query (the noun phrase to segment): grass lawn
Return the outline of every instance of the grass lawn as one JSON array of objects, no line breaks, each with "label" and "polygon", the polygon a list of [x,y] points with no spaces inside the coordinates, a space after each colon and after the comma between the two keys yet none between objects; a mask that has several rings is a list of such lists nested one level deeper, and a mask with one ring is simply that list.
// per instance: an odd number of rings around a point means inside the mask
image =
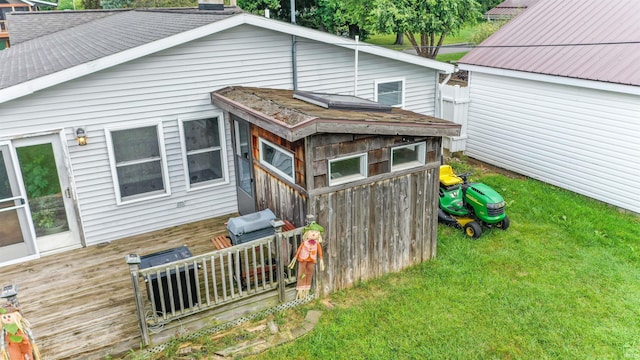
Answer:
[{"label": "grass lawn", "polygon": [[[394,49],[398,49],[411,48],[411,44],[408,38],[405,35],[405,45],[401,46],[394,44],[396,38],[396,34],[378,34],[376,35],[372,35],[367,38],[366,42],[373,44],[390,48]],[[475,25],[473,26],[467,26],[462,29],[456,34],[446,36],[443,43],[446,44],[452,44],[469,42],[475,30]],[[416,39],[419,39],[419,35],[416,35]]]},{"label": "grass lawn", "polygon": [[[307,310],[316,308],[324,312],[313,331],[301,338],[252,357],[258,359],[574,359],[640,359],[640,217],[621,213],[606,205],[534,180],[514,178],[484,171],[473,178],[491,186],[505,196],[511,227],[507,230],[487,230],[479,240],[470,240],[460,231],[440,224],[438,231],[438,253],[436,259],[331,295],[329,298],[277,314],[274,320],[281,326],[299,326]],[[221,347],[207,337],[200,342],[202,358]],[[464,162],[452,162],[458,173],[476,171]],[[234,337],[222,346],[233,345],[239,337]],[[182,359],[167,354],[162,359]],[[333,308],[326,308],[326,300],[333,304]]]},{"label": "grass lawn", "polygon": [[500,191],[507,200],[511,226],[508,231],[488,230],[478,241],[465,238],[460,231],[440,225],[437,259],[332,295],[330,301],[336,306],[329,310],[319,303],[293,311],[300,312],[313,307],[325,311],[313,332],[296,341],[259,355],[255,359],[574,359],[640,359],[640,247],[638,243],[640,219],[584,197],[532,180],[515,179],[495,174],[485,174],[480,180]]},{"label": "grass lawn", "polygon": [[[370,36],[365,42],[377,45],[396,50],[412,49],[412,45],[405,35],[405,45],[394,45],[395,39],[395,34],[380,34]],[[467,26],[454,35],[445,36],[444,44],[453,44],[470,42],[470,40],[475,30],[475,26]],[[466,54],[466,52],[458,52],[460,53],[442,54],[438,55],[435,59],[443,62],[456,61]]]}]

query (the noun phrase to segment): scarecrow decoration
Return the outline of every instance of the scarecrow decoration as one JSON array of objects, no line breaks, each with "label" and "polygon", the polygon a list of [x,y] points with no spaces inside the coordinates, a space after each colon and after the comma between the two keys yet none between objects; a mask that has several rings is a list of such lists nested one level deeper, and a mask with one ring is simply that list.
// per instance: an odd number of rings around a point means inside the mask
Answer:
[{"label": "scarecrow decoration", "polygon": [[294,257],[290,263],[289,268],[293,269],[297,260],[299,264],[298,269],[298,277],[296,289],[297,291],[296,299],[301,299],[307,297],[310,293],[311,285],[314,273],[315,264],[319,258],[320,271],[324,271],[324,265],[321,245],[322,241],[322,234],[325,229],[314,221],[307,225],[303,230],[302,242],[299,247]]},{"label": "scarecrow decoration", "polygon": [[19,310],[11,305],[0,307],[0,323],[1,327],[0,332],[0,360],[40,360],[41,357],[37,348],[35,345],[28,321],[23,318]]}]

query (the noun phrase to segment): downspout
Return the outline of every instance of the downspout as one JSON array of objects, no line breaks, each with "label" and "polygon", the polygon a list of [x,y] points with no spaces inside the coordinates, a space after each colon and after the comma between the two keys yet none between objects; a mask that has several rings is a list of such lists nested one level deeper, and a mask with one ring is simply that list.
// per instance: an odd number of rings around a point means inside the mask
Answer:
[{"label": "downspout", "polygon": [[355,66],[354,73],[354,96],[358,97],[358,72],[359,52],[359,35],[355,35],[355,58],[354,62]]},{"label": "downspout", "polygon": [[[292,48],[291,52],[292,60],[292,76],[293,88],[294,92],[298,88],[297,83],[297,45],[296,47],[297,41],[296,36],[292,34]],[[295,5],[295,0],[290,0],[291,22],[294,26],[296,24]]]},{"label": "downspout", "polygon": [[297,62],[296,45],[297,41],[295,35],[292,35],[292,48],[291,52],[292,60],[292,74],[293,90],[297,90]]}]

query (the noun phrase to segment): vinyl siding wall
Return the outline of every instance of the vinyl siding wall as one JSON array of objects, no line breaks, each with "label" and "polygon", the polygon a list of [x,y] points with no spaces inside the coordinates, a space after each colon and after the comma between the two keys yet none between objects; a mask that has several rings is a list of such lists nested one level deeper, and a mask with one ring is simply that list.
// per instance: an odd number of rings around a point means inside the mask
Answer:
[{"label": "vinyl siding wall", "polygon": [[637,180],[640,176],[640,147],[637,142],[640,137],[640,97],[631,95],[486,74],[473,72],[470,83],[471,101],[469,112],[466,154],[472,157],[525,175],[635,212],[640,213],[640,195],[637,191]]},{"label": "vinyl siding wall", "polygon": [[[291,39],[289,35],[245,25],[44,90],[27,97],[0,104],[0,137],[7,138],[60,129],[64,132],[73,180],[86,243],[91,245],[171,226],[237,212],[234,166],[228,122],[224,121],[228,174],[228,182],[214,187],[187,191],[179,132],[179,119],[210,116],[218,111],[210,102],[210,92],[231,85],[255,86],[292,89]],[[136,124],[145,125],[162,122],[171,195],[129,204],[117,205],[108,154],[105,129]],[[304,39],[297,48],[299,89],[349,94],[353,91],[354,52]],[[361,56],[359,83],[364,97],[373,98],[373,81],[381,77],[405,76],[407,89],[406,108],[433,116],[435,100],[435,71],[421,67],[369,56]],[[73,128],[82,126],[88,131],[88,145],[80,148],[74,139]]]}]

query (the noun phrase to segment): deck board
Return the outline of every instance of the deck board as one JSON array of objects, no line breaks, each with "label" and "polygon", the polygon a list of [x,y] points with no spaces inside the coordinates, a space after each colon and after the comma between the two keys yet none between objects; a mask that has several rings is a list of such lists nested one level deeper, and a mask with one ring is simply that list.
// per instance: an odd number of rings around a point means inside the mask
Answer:
[{"label": "deck board", "polygon": [[118,240],[105,245],[93,246],[47,256],[23,263],[0,268],[0,285],[13,284],[18,285],[18,298],[24,315],[31,323],[36,340],[44,359],[101,359],[107,353],[122,353],[140,343],[140,337],[128,266],[125,262],[125,255],[132,253],[143,255],[187,245],[194,256],[216,250],[210,239],[216,235],[227,234],[225,223],[232,214]]}]

